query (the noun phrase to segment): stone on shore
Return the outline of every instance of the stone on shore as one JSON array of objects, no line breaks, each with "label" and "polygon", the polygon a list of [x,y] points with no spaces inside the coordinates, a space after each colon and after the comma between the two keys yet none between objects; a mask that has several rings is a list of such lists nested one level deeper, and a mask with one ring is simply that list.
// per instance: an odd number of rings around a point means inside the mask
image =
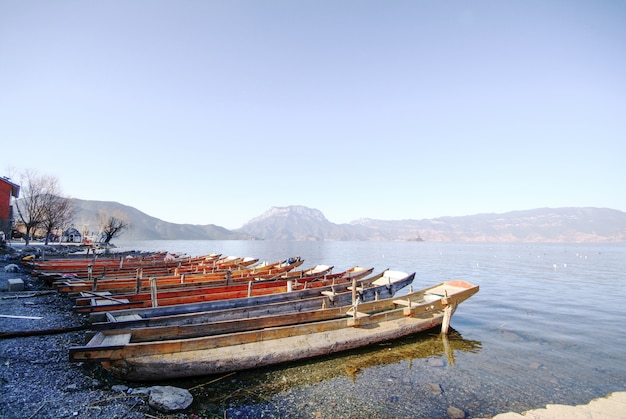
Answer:
[{"label": "stone on shore", "polygon": [[171,386],[153,386],[151,389],[148,403],[150,407],[162,413],[171,413],[187,409],[193,401],[193,397],[188,390]]},{"label": "stone on shore", "polygon": [[23,291],[25,286],[24,281],[20,278],[12,278],[7,280],[7,288],[8,292],[14,292]]}]

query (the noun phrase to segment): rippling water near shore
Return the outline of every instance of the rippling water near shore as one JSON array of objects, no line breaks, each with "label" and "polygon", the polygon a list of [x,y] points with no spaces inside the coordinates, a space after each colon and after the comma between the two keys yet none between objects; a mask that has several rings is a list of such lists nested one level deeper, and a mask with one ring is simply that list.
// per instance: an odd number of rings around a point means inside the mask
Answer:
[{"label": "rippling water near shore", "polygon": [[511,410],[518,412],[552,403],[577,404],[626,388],[626,338],[620,326],[626,315],[625,299],[626,246],[612,245],[468,244],[411,242],[309,242],[254,241],[140,241],[115,243],[120,249],[163,250],[198,255],[215,252],[227,255],[252,256],[272,261],[296,255],[305,258],[304,268],[320,263],[334,265],[337,272],[354,265],[373,266],[377,271],[388,268],[417,272],[414,289],[450,279],[461,278],[480,285],[481,291],[460,306],[452,321],[453,331],[448,339],[429,333],[324,358],[234,374],[227,377],[206,377],[177,384],[188,387],[217,380],[203,386],[202,403],[209,409],[226,409],[230,416],[246,417],[271,416],[294,417],[447,417],[447,407],[457,407],[473,417],[488,416]]}]

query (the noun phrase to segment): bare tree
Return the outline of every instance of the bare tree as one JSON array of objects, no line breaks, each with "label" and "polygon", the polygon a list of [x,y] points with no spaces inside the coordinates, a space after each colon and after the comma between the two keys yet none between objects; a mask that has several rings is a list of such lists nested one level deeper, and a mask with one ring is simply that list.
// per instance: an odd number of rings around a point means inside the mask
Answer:
[{"label": "bare tree", "polygon": [[43,220],[41,226],[45,233],[45,244],[47,245],[53,230],[60,230],[60,235],[62,235],[64,229],[72,220],[74,216],[74,208],[72,202],[69,198],[63,197],[58,194],[49,192],[45,198],[45,202],[43,214]]},{"label": "bare tree", "polygon": [[23,224],[25,229],[25,242],[28,245],[35,230],[43,225],[48,213],[46,209],[50,201],[49,196],[54,193],[58,193],[58,182],[56,178],[51,176],[41,175],[34,171],[30,170],[26,170],[21,174],[22,199],[15,201],[16,208],[19,218]]},{"label": "bare tree", "polygon": [[100,242],[107,244],[115,237],[118,237],[123,232],[131,228],[131,224],[126,214],[119,211],[113,211],[111,214],[103,211],[98,211],[98,221],[101,232]]}]

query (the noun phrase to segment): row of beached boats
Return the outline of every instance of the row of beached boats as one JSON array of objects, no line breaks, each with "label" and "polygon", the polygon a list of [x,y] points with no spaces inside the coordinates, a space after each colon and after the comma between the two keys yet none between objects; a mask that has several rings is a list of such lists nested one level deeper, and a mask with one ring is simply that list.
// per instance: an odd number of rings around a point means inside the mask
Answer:
[{"label": "row of beached boats", "polygon": [[[131,261],[109,260],[28,262],[32,271],[51,280],[49,284],[75,298],[75,310],[89,314],[90,327],[84,345],[69,348],[70,360],[78,362],[98,362],[115,377],[136,381],[159,380],[230,372],[334,353],[400,337],[437,327],[446,333],[452,315],[459,304],[478,291],[478,286],[462,280],[447,281],[416,291],[412,290],[415,274],[388,269],[377,273],[371,268],[358,266],[333,274],[333,267],[325,265],[299,270],[304,260],[294,257],[270,264],[251,258],[222,257],[218,255],[190,258],[166,253]],[[159,274],[155,268],[148,278],[138,274],[142,264],[153,268],[163,265]],[[135,264],[135,274],[124,276],[115,269]],[[93,275],[93,266],[108,266],[106,277]],[[243,263],[221,265],[219,260],[238,260]],[[398,291],[408,287],[410,291],[398,297]],[[91,263],[91,274],[82,275]]]}]

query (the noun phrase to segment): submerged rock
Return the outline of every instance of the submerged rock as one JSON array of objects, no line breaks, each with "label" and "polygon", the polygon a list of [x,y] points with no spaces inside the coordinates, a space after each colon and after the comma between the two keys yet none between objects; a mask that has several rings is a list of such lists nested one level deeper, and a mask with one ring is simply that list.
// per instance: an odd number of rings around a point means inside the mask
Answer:
[{"label": "submerged rock", "polygon": [[464,411],[458,408],[454,407],[450,407],[447,409],[447,413],[451,419],[464,419],[466,415]]}]

